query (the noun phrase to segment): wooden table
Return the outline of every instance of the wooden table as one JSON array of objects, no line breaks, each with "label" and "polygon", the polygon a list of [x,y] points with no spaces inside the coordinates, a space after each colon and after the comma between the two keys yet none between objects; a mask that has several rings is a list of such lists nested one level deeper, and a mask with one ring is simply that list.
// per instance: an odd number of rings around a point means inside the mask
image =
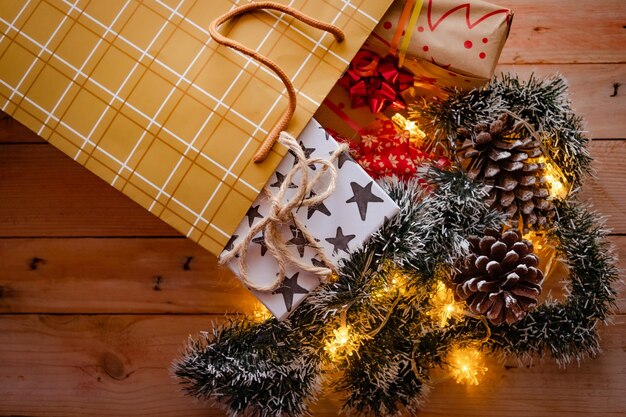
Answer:
[{"label": "wooden table", "polygon": [[[211,328],[211,323],[229,313],[249,310],[254,300],[229,272],[218,269],[214,258],[4,114],[0,122],[0,416],[218,416],[224,414],[183,396],[170,376],[170,361],[179,355],[187,336]],[[502,56],[500,69],[545,75],[558,71],[569,78],[574,106],[586,118],[598,177],[587,182],[584,197],[609,216],[608,225],[614,230],[611,239],[624,259],[626,252],[626,0],[575,2],[567,0],[500,0],[516,12],[510,38]],[[421,416],[605,416],[626,414],[626,321],[623,289],[611,326],[602,329],[604,353],[600,357],[562,371],[549,361],[528,366],[504,365],[492,361],[484,384],[472,388],[449,381],[436,386]],[[337,401],[324,397],[316,407],[315,415],[336,415]]]}]

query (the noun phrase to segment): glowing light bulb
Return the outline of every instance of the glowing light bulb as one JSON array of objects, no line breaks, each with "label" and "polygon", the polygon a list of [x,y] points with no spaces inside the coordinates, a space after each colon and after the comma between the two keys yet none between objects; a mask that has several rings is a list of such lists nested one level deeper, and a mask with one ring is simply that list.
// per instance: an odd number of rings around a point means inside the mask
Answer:
[{"label": "glowing light bulb", "polygon": [[351,327],[347,325],[342,325],[333,331],[333,338],[329,339],[324,349],[333,361],[339,360],[348,356],[351,356],[358,347],[358,337],[351,331]]},{"label": "glowing light bulb", "polygon": [[543,246],[545,238],[544,237],[539,235],[534,231],[529,231],[529,232],[523,235],[522,238],[529,241],[533,244],[535,251],[539,251],[543,249],[544,246]]},{"label": "glowing light bulb", "polygon": [[383,299],[387,297],[393,296],[402,295],[406,293],[406,287],[408,279],[405,275],[395,269],[394,271],[390,272],[391,278],[386,280],[379,288],[372,292],[372,297],[376,299]]},{"label": "glowing light bulb", "polygon": [[440,327],[446,327],[451,319],[461,317],[463,314],[463,309],[460,304],[455,301],[454,295],[453,291],[446,286],[443,281],[438,281],[435,293],[431,298],[431,302],[432,308],[429,314],[433,319],[437,321]]},{"label": "glowing light bulb", "polygon": [[561,170],[552,162],[545,157],[539,157],[536,162],[544,165],[544,176],[549,193],[552,198],[558,198],[562,199],[566,198],[569,193],[569,187],[567,186],[567,182]]},{"label": "glowing light bulb", "polygon": [[487,372],[488,368],[484,366],[484,359],[482,353],[477,349],[470,346],[454,348],[448,355],[448,361],[451,373],[456,382],[474,385],[478,385],[480,382],[480,378]]},{"label": "glowing light bulb", "polygon": [[259,303],[257,303],[251,315],[252,319],[256,322],[263,322],[271,318],[272,317],[272,313],[263,305]]},{"label": "glowing light bulb", "polygon": [[420,146],[422,141],[426,138],[426,134],[420,129],[418,124],[414,121],[406,118],[399,113],[395,113],[391,119],[400,129],[409,133],[409,140],[412,145],[418,147]]},{"label": "glowing light bulb", "polygon": [[335,337],[335,341],[338,345],[342,346],[349,342],[350,336],[350,331],[348,327],[346,325],[334,330]]}]

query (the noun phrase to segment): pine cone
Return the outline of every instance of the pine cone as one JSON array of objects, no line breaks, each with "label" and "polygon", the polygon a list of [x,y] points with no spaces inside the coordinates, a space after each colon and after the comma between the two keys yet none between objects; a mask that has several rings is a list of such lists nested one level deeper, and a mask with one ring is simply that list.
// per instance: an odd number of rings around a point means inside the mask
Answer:
[{"label": "pine cone", "polygon": [[505,113],[489,125],[481,123],[477,124],[472,131],[459,127],[457,139],[460,145],[459,155],[462,162],[466,162],[469,176],[485,183],[489,191],[488,205],[503,212],[511,219],[513,226],[519,226],[520,216],[524,230],[546,227],[555,213],[555,207],[549,199],[549,191],[545,176],[545,164],[537,162],[536,158],[543,156],[539,141],[529,135],[522,122],[517,122]]},{"label": "pine cone", "polygon": [[451,279],[457,297],[467,302],[470,311],[476,314],[485,315],[492,324],[499,325],[505,323],[511,324],[522,319],[528,311],[536,306],[544,275],[537,267],[539,260],[533,252],[533,246],[530,241],[522,239],[519,231],[514,229],[508,230],[502,234],[494,229],[486,229],[483,238],[469,237],[471,253],[458,261]]}]

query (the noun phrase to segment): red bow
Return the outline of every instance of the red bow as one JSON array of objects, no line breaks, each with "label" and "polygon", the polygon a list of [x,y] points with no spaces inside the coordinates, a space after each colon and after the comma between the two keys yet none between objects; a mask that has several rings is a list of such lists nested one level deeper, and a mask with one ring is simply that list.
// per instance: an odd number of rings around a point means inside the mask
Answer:
[{"label": "red bow", "polygon": [[390,56],[381,59],[377,54],[366,50],[361,50],[356,54],[344,76],[337,83],[349,91],[352,107],[369,106],[372,113],[377,113],[383,110],[390,104],[400,108],[406,107],[400,93],[413,85],[413,74],[397,67],[394,58]]}]

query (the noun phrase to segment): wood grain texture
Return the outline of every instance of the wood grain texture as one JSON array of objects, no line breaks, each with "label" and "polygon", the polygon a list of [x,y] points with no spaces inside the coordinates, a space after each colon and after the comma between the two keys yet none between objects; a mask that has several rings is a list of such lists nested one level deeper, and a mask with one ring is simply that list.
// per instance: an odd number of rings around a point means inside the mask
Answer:
[{"label": "wood grain texture", "polygon": [[573,64],[568,65],[549,64],[545,65],[498,65],[497,72],[513,72],[519,74],[523,80],[533,73],[540,77],[548,77],[558,73],[562,74],[568,81],[572,106],[584,119],[586,129],[590,138],[623,138],[626,134],[626,90],[618,89],[618,94],[613,96],[615,83],[619,83],[626,87],[626,65],[614,64],[577,65]]},{"label": "wood grain texture", "polygon": [[0,236],[180,236],[179,233],[150,213],[49,144],[41,144],[0,145]]},{"label": "wood grain texture", "polygon": [[23,125],[12,118],[0,110],[0,144],[5,143],[45,143],[45,140],[41,138],[35,133],[30,130]]},{"label": "wood grain texture", "polygon": [[[0,113],[0,417],[126,416],[130,417],[223,416],[221,411],[184,397],[170,375],[170,362],[180,354],[188,335],[211,329],[211,322],[222,322],[225,313],[251,310],[256,302],[228,271],[217,268],[215,258],[207,253],[16,122]],[[608,0],[574,3],[569,0],[502,0],[498,3],[516,10],[513,27],[497,69],[527,75],[533,72],[543,77],[559,71],[568,79],[574,108],[585,118],[590,137],[597,139],[590,145],[598,176],[588,181],[581,196],[609,217],[608,225],[618,234],[611,237],[620,254],[622,270],[626,270],[626,16],[626,0]],[[626,293],[622,286],[613,326],[601,329],[604,352],[599,358],[562,371],[549,361],[530,366],[502,365],[491,359],[486,381],[478,387],[466,387],[447,380],[436,385],[420,417],[546,417],[598,417],[626,415],[626,314]],[[335,416],[339,405],[336,395],[327,395],[315,406],[314,416]]]},{"label": "wood grain texture", "polygon": [[578,63],[626,63],[626,28],[626,3],[622,0],[606,0],[591,2],[576,2],[574,8],[570,0],[545,0],[541,1],[523,0],[500,0],[497,4],[511,8],[515,13],[510,34],[500,59],[501,63],[527,64],[532,63],[557,63],[561,64]]},{"label": "wood grain texture", "polygon": [[[170,363],[182,350],[187,335],[210,329],[211,323],[222,320],[214,316],[152,316],[130,315],[108,316],[62,315],[3,315],[0,320],[0,414],[38,417],[119,416],[132,417],[173,416],[223,416],[221,411],[183,397],[170,375]],[[585,361],[581,366],[560,370],[550,360],[527,367],[511,363],[506,367],[492,359],[487,364],[489,370],[482,386],[468,387],[447,380],[436,385],[420,417],[508,416],[543,417],[548,415],[603,416],[619,415],[626,410],[626,399],[623,395],[623,382],[626,378],[626,365],[623,360],[625,347],[623,335],[626,331],[626,316],[615,316],[616,326],[602,330],[604,352],[598,359]],[[315,415],[336,415],[338,401],[335,395],[328,395],[315,406]]]},{"label": "wood grain texture", "polygon": [[0,253],[11,255],[3,260],[4,267],[0,274],[0,313],[154,313],[216,314],[243,311],[255,305],[253,296],[227,268],[217,266],[216,257],[189,240],[182,238],[171,239],[157,238],[118,239],[70,238],[36,239],[23,238],[19,239],[0,239]]},{"label": "wood grain texture", "polygon": [[[187,239],[116,238],[110,239],[86,238],[82,239],[64,238],[20,239],[0,239],[0,254],[9,254],[4,260],[4,267],[0,274],[0,313],[82,313],[121,314],[129,312],[141,314],[210,314],[248,312],[258,306],[251,294],[228,269],[217,266],[215,257]],[[611,240],[619,253],[626,254],[626,236],[612,236]],[[626,298],[622,296],[617,302],[617,312],[626,312]],[[560,282],[549,282],[555,292],[562,293]],[[620,267],[626,271],[626,255],[620,259]]]},{"label": "wood grain texture", "polygon": [[596,211],[607,217],[607,226],[616,234],[626,234],[626,140],[592,141],[590,148],[594,163],[595,176],[586,179],[580,196],[581,200],[590,203]]}]

